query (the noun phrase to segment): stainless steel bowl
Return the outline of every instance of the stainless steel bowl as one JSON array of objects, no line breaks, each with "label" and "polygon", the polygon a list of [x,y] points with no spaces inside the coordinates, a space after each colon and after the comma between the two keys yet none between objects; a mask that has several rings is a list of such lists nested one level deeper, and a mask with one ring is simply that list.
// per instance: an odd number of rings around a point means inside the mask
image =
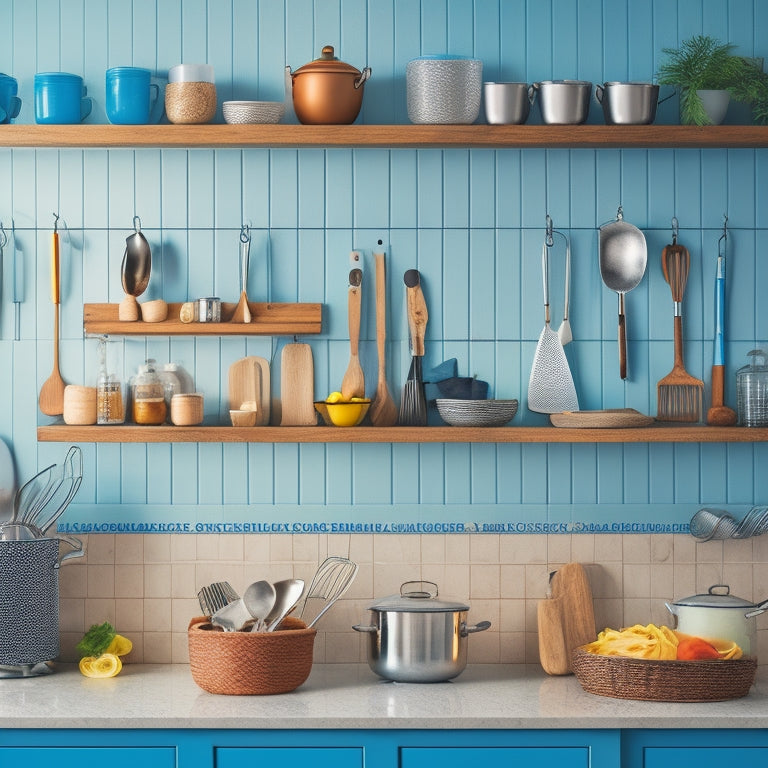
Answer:
[{"label": "stainless steel bowl", "polygon": [[617,124],[640,125],[654,123],[659,93],[659,86],[650,83],[640,82],[607,82],[602,85],[595,85],[595,98],[602,106],[605,123],[609,125]]},{"label": "stainless steel bowl", "polygon": [[[370,606],[370,624],[356,625],[352,629],[369,634],[368,663],[373,672],[386,679],[402,682],[438,682],[455,678],[465,669],[467,661],[467,639],[469,634],[489,629],[491,622],[485,621],[473,626],[467,624],[468,606],[462,603],[438,598],[437,585],[431,582],[406,582],[401,587],[400,593],[383,599]],[[416,585],[425,586],[429,589],[412,589]]]},{"label": "stainless steel bowl", "polygon": [[588,116],[592,85],[590,81],[570,80],[552,80],[533,83],[529,90],[529,95],[532,104],[537,92],[542,119],[545,124],[567,125],[584,123]]}]

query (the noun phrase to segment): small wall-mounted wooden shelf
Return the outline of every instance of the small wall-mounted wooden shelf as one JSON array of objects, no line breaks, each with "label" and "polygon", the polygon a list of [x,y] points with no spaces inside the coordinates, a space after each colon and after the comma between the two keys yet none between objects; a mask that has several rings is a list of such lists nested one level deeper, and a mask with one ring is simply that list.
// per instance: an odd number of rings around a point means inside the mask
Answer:
[{"label": "small wall-mounted wooden shelf", "polygon": [[141,321],[127,322],[118,320],[118,304],[84,304],[84,329],[86,334],[101,335],[191,335],[199,336],[250,335],[264,335],[283,336],[317,334],[321,332],[322,304],[318,303],[249,303],[252,315],[251,323],[228,323],[234,312],[236,303],[222,303],[221,315],[222,323],[182,323],[179,318],[181,303],[170,303],[167,320],[161,322],[151,323]]},{"label": "small wall-mounted wooden shelf", "polygon": [[538,427],[517,427],[477,428],[444,426],[379,428],[362,426],[351,428],[329,427],[255,427],[201,426],[191,427],[123,425],[119,426],[70,426],[58,424],[38,427],[38,441],[45,442],[171,443],[180,442],[329,443],[623,443],[705,443],[762,442],[768,440],[768,428],[757,428],[659,424],[648,427],[613,429],[562,429],[548,426]]},{"label": "small wall-mounted wooden shelf", "polygon": [[154,125],[140,126],[100,125],[35,125],[5,124],[0,134],[0,147],[108,148],[135,147],[177,148],[246,148],[351,147],[412,148],[446,147],[489,148],[646,148],[768,147],[768,126],[723,126],[637,125],[630,126],[582,125],[323,125]]}]

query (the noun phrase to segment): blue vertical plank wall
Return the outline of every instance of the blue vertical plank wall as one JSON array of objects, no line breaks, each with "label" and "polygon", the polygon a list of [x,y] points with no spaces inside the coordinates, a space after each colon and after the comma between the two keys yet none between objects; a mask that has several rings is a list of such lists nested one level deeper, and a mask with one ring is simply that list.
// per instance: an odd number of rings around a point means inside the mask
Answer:
[{"label": "blue vertical plank wall", "polygon": [[[396,394],[407,373],[409,355],[401,276],[406,268],[420,268],[430,313],[426,366],[456,356],[460,373],[489,380],[493,397],[521,400],[517,424],[544,424],[547,418],[525,409],[528,374],[542,323],[540,260],[545,214],[571,239],[573,264],[571,319],[575,342],[567,349],[583,409],[630,407],[653,414],[656,383],[672,366],[672,300],[659,266],[674,215],[693,258],[684,308],[687,368],[708,383],[712,354],[714,269],[724,212],[729,216],[728,403],[735,407],[735,371],[768,337],[763,287],[766,277],[768,150],[735,150],[195,149],[0,149],[0,220],[7,232],[13,227],[27,282],[15,340],[10,255],[3,258],[0,315],[0,436],[12,443],[21,479],[63,456],[61,445],[36,443],[37,391],[51,371],[53,316],[49,293],[49,246],[54,210],[66,221],[62,249],[61,367],[67,382],[94,383],[97,343],[82,336],[82,303],[121,300],[120,261],[136,213],[153,250],[153,274],[146,297],[177,301],[213,294],[233,301],[238,294],[238,231],[243,222],[252,226],[250,296],[255,300],[323,302],[324,333],[308,339],[314,353],[316,397],[338,388],[347,362],[346,288],[350,249],[361,249],[365,268],[361,356],[372,395],[376,379],[373,249],[380,240],[389,246],[388,382]],[[214,65],[219,99],[283,99],[284,66],[301,67],[330,43],[354,67],[372,66],[359,123],[406,123],[406,61],[421,54],[456,54],[483,59],[485,80],[533,81],[557,78],[652,80],[666,48],[700,32],[734,42],[744,56],[768,56],[768,24],[761,0],[0,0],[0,70],[18,78],[23,106],[16,123],[33,123],[33,76],[37,70],[81,73],[95,104],[87,123],[106,123],[104,70],[117,65],[145,66],[161,78],[174,63],[208,62]],[[171,522],[186,530],[207,530],[212,523],[312,531],[358,523],[380,530],[431,530],[477,524],[480,530],[679,530],[699,506],[765,504],[764,445],[198,445],[84,444],[85,481],[64,522],[71,527],[127,524],[133,528]],[[139,338],[110,341],[110,353],[126,380],[146,357],[184,363],[206,396],[205,423],[226,423],[226,368],[246,353],[273,359],[273,395],[279,393],[281,338]],[[617,298],[601,284],[597,260],[598,226],[615,217],[618,205],[646,234],[650,254],[646,278],[627,298],[630,376],[620,381],[615,338]],[[553,253],[552,302],[556,322],[562,309],[563,251]],[[658,123],[677,123],[677,99],[659,105]],[[599,106],[592,102],[589,123],[603,122]]]}]

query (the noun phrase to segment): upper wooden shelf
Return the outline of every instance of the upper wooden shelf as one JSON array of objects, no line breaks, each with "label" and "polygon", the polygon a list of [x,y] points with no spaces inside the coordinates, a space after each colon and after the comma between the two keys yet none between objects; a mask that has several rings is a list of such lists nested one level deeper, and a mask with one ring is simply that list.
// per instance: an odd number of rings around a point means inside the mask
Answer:
[{"label": "upper wooden shelf", "polygon": [[249,303],[253,321],[247,324],[229,322],[237,304],[222,302],[221,313],[222,323],[183,323],[179,320],[181,303],[168,304],[168,318],[162,322],[122,321],[118,319],[119,304],[84,304],[84,329],[87,335],[193,335],[197,336],[252,335],[295,335],[316,334],[321,332],[322,303]]},{"label": "upper wooden shelf", "polygon": [[375,125],[312,126],[279,124],[263,125],[161,125],[139,126],[99,125],[32,125],[11,124],[0,126],[0,147],[138,148],[143,147],[174,148],[279,147],[412,147],[539,148],[711,148],[768,147],[768,126],[691,126],[669,125],[617,126],[593,125],[562,126],[548,125]]},{"label": "upper wooden shelf", "polygon": [[200,426],[190,427],[125,425],[119,426],[71,426],[57,424],[37,427],[38,442],[166,443],[213,442],[296,443],[657,443],[696,443],[762,442],[768,440],[768,428],[757,428],[659,424],[648,427],[613,429],[570,429],[547,426],[531,427],[472,428],[446,426],[377,428],[364,426],[352,428],[324,427],[256,427]]}]

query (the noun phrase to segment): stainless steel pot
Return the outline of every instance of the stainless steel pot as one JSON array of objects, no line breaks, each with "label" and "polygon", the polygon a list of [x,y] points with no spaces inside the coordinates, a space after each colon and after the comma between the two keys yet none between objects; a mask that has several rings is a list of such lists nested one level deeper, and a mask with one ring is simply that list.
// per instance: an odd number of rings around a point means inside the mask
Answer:
[{"label": "stainless steel pot", "polygon": [[438,599],[438,586],[432,582],[411,581],[401,584],[400,594],[384,598],[370,605],[370,625],[353,625],[355,631],[369,633],[368,662],[373,672],[386,679],[403,682],[437,682],[451,679],[463,672],[467,662],[467,639],[469,634],[486,630],[491,626],[489,620],[470,626],[466,623],[469,606],[458,601]]},{"label": "stainless steel pot", "polygon": [[542,119],[545,124],[580,124],[585,122],[588,116],[592,85],[590,81],[570,80],[552,80],[533,83],[529,89],[529,99],[533,102],[537,92]]},{"label": "stainless steel pot", "polygon": [[604,120],[607,125],[619,124],[632,125],[652,124],[655,118],[660,86],[654,84],[641,82],[607,82],[602,85],[595,85],[595,98],[601,104],[604,115]]},{"label": "stainless steel pot", "polygon": [[706,594],[690,596],[665,605],[676,620],[675,628],[684,633],[700,637],[706,640],[729,640],[739,645],[745,655],[757,655],[755,616],[766,608],[763,604],[756,605],[748,600],[731,595],[729,585],[712,585]]}]

